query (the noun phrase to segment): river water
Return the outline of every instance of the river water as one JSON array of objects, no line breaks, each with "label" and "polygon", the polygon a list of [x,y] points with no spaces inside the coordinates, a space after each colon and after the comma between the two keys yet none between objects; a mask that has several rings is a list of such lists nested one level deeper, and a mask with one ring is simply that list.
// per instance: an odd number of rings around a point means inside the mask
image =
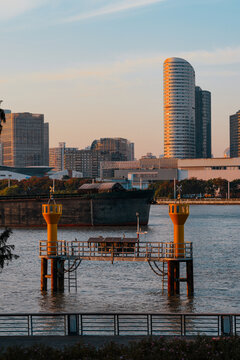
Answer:
[{"label": "river water", "polygon": [[[191,299],[186,296],[185,283],[181,284],[181,295],[169,298],[166,292],[162,293],[161,278],[154,274],[146,262],[115,262],[112,266],[111,262],[89,261],[83,261],[78,269],[78,287],[77,292],[72,288],[70,293],[66,289],[64,294],[52,295],[50,289],[45,295],[40,292],[40,261],[38,257],[38,241],[47,239],[46,229],[15,229],[8,242],[16,245],[15,251],[20,257],[5,267],[0,275],[1,288],[0,312],[112,312],[236,312],[240,312],[240,206],[228,206],[200,205],[190,207],[190,215],[185,226],[185,241],[193,241],[195,294]],[[142,241],[173,241],[173,226],[168,214],[168,207],[155,205],[151,207],[149,225],[143,230],[148,232],[142,236]],[[136,236],[136,228],[104,228],[59,229],[58,239],[67,240],[77,240],[85,241],[92,236],[116,236],[121,235]]]}]

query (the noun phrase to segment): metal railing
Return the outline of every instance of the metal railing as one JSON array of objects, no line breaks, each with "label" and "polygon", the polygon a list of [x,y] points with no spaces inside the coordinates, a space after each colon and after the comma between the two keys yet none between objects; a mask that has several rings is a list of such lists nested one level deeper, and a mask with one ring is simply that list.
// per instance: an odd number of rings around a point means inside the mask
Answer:
[{"label": "metal railing", "polygon": [[236,335],[240,335],[240,314],[189,314],[155,313],[150,314],[142,313],[64,313],[57,313],[53,314],[39,313],[37,314],[0,314],[0,336],[39,336],[58,335],[62,336],[71,335],[77,335],[81,336],[88,335],[103,335],[110,336],[114,335],[119,336],[123,335],[170,336],[192,336],[203,335],[207,336]]},{"label": "metal railing", "polygon": [[59,241],[55,244],[52,243],[49,245],[46,240],[41,240],[39,248],[39,257],[47,257],[75,258],[79,258],[87,260],[112,260],[114,257],[114,260],[141,261],[161,261],[164,259],[192,259],[192,242],[186,242],[180,245],[177,245],[172,242],[136,242],[135,246],[121,246],[117,247],[111,246],[108,248],[100,246],[98,243],[90,243],[82,241]]}]

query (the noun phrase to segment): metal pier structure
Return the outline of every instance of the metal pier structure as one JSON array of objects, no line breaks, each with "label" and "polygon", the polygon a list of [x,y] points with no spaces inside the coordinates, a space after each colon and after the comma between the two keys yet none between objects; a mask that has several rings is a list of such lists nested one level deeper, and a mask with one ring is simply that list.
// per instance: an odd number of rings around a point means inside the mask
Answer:
[{"label": "metal pier structure", "polygon": [[[180,282],[187,282],[187,295],[192,296],[194,291],[193,270],[193,261],[192,242],[184,242],[184,224],[189,214],[189,205],[183,204],[179,202],[169,205],[169,215],[174,225],[174,242],[142,242],[139,238],[139,228],[136,238],[118,237],[110,237],[104,238],[101,236],[94,238],[89,238],[88,241],[66,241],[57,239],[57,225],[62,213],[62,205],[56,204],[51,195],[48,204],[42,204],[42,213],[47,225],[47,240],[40,241],[40,248],[39,255],[41,259],[41,290],[46,291],[48,279],[51,279],[51,287],[52,291],[64,291],[64,283],[65,273],[68,273],[68,289],[74,286],[77,290],[77,268],[83,260],[94,261],[118,261],[147,262],[154,273],[162,278],[162,285],[164,288],[165,276],[167,276],[168,286],[168,295],[171,296],[180,293]],[[186,270],[186,275],[181,277],[180,265],[185,262]],[[49,261],[51,270],[49,275],[48,273]],[[165,271],[165,264],[167,264],[167,271]]]},{"label": "metal pier structure", "polygon": [[[141,242],[136,238],[100,238],[90,238],[87,242],[77,240],[71,241],[58,240],[54,245],[49,246],[47,240],[40,241],[39,252],[39,257],[45,262],[48,260],[58,263],[66,264],[65,273],[68,273],[68,290],[73,284],[70,279],[76,279],[76,274],[71,276],[83,260],[92,261],[109,261],[113,263],[115,261],[142,262],[147,262],[155,274],[161,277],[163,282],[165,281],[165,276],[169,275],[169,271],[176,268],[176,263],[179,268],[179,263],[186,263],[186,277],[172,280],[171,276],[171,281],[187,282],[187,289],[188,295],[192,295],[193,278],[189,272],[192,265],[193,259],[192,242],[184,242],[180,247],[172,242]],[[168,287],[173,285],[168,280]],[[167,271],[165,264],[169,267]],[[62,266],[57,266],[60,270]],[[181,256],[178,255],[180,250]],[[46,288],[41,290],[48,290]]]}]

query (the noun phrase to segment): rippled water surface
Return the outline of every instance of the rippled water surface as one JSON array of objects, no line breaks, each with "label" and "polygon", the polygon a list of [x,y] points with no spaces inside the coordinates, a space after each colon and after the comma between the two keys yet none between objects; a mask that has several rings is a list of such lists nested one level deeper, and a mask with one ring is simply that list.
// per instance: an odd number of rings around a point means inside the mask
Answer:
[{"label": "rippled water surface", "polygon": [[[1,288],[0,297],[1,312],[73,312],[98,311],[109,312],[113,311],[162,312],[240,312],[240,206],[191,206],[190,215],[185,226],[185,241],[193,241],[195,293],[194,298],[187,298],[184,283],[180,296],[169,299],[166,293],[162,293],[161,278],[154,274],[147,263],[129,262],[115,262],[112,266],[111,262],[83,261],[78,270],[78,292],[72,289],[70,293],[66,290],[64,294],[52,295],[50,291],[43,295],[40,290],[40,261],[38,257],[38,241],[46,239],[46,230],[29,230],[19,229],[14,230],[9,242],[16,245],[15,252],[20,255],[19,259],[9,264],[0,275]],[[142,236],[142,241],[171,241],[173,237],[173,226],[169,217],[167,206],[152,206],[151,211],[149,225],[146,229],[147,234]],[[66,240],[86,240],[92,236],[115,236],[125,234],[131,236],[135,236],[136,228],[96,228],[60,229],[58,238]]]}]

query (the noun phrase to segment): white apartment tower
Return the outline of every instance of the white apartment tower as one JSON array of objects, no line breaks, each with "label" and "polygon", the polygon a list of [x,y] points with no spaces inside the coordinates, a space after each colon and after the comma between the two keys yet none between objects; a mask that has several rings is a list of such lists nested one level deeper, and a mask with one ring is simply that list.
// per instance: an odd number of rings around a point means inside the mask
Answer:
[{"label": "white apartment tower", "polygon": [[184,59],[172,57],[165,60],[164,65],[164,157],[169,158],[195,158],[195,72],[192,66]]}]

